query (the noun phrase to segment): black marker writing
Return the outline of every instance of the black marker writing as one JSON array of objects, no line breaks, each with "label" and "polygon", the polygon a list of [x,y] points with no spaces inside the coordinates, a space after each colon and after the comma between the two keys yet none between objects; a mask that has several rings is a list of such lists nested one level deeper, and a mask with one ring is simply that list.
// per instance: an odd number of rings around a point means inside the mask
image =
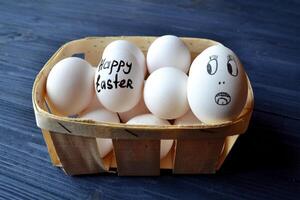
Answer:
[{"label": "black marker writing", "polygon": [[106,58],[102,59],[101,60],[98,69],[98,71],[105,69],[109,69],[109,75],[112,74],[113,70],[116,69],[115,72],[120,72],[122,68],[122,70],[124,74],[129,74],[132,68],[132,62],[128,62],[123,60],[108,60],[107,62]]},{"label": "black marker writing", "polygon": [[128,69],[126,73],[125,69],[123,69],[123,71],[125,74],[129,74],[131,70],[132,66],[132,62],[130,63],[126,62],[126,65]]},{"label": "black marker writing", "polygon": [[101,79],[100,73],[97,77],[96,85],[96,89],[98,93],[101,91],[97,88],[101,85],[99,83],[100,81],[100,77]]},{"label": "black marker writing", "polygon": [[113,80],[109,79],[105,80],[101,80],[101,76],[99,75],[97,76],[96,85],[96,89],[99,94],[104,88],[104,90],[109,89],[107,90],[122,88],[128,88],[133,89],[133,83],[131,79],[125,79],[119,80],[118,74],[115,74],[115,76]]}]

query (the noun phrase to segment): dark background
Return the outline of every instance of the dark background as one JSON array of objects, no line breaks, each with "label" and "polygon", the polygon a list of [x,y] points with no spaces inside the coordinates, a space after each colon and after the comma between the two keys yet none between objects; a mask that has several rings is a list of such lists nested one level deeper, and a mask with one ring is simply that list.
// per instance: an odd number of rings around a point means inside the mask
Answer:
[{"label": "dark background", "polygon": [[[191,1],[138,1],[134,0],[122,1],[8,1],[0,0],[0,199],[158,199],[300,199],[300,55],[300,1],[281,0],[267,1],[257,0],[247,1],[240,0],[224,1],[195,0]],[[118,177],[114,175],[104,175],[68,177],[59,168],[52,167],[41,132],[36,126],[31,99],[31,92],[34,79],[43,65],[60,46],[69,41],[89,36],[130,35],[158,35],[173,34],[178,36],[201,37],[219,41],[235,51],[243,62],[253,87],[255,96],[255,107],[252,119],[247,133],[240,137],[220,171],[214,175],[175,176],[165,172],[159,177]]]}]

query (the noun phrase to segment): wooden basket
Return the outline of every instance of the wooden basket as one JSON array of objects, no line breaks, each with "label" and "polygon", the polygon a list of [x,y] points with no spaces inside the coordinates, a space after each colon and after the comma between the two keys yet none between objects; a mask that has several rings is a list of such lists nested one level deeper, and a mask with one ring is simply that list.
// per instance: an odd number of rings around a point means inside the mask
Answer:
[{"label": "wooden basket", "polygon": [[[120,39],[124,39],[133,42],[145,53],[150,45],[156,37],[93,37],[72,41],[62,46],[50,59],[45,65],[37,76],[33,86],[32,97],[37,126],[41,128],[53,165],[63,168],[66,174],[71,175],[88,174],[104,172],[116,172],[120,175],[133,176],[151,176],[160,174],[160,169],[172,169],[173,174],[198,174],[215,173],[220,167],[240,134],[244,133],[247,129],[253,108],[254,100],[252,89],[249,81],[248,97],[247,102],[240,116],[234,121],[230,121],[219,124],[199,125],[178,125],[156,126],[129,125],[118,123],[103,123],[55,115],[55,110],[48,104],[45,89],[46,80],[50,70],[58,61],[76,54],[84,54],[85,59],[94,66],[98,64],[103,50],[110,42]],[[190,50],[193,59],[206,48],[219,43],[208,39],[190,38],[182,38]],[[102,159],[101,158],[97,149],[96,138],[113,138],[114,153],[112,152]],[[174,139],[174,143],[172,149],[164,159],[160,160],[160,139]]]}]

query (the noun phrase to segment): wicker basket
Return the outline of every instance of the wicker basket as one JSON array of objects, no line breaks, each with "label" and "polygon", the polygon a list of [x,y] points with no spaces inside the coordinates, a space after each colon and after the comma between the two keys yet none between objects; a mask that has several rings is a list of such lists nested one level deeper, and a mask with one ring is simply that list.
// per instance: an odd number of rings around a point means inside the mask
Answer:
[{"label": "wicker basket", "polygon": [[[111,123],[102,123],[86,120],[65,117],[57,115],[55,111],[47,102],[47,98],[45,90],[45,86],[48,74],[51,69],[56,63],[64,58],[69,57],[75,54],[84,54],[85,59],[95,66],[98,64],[102,52],[106,45],[115,40],[120,39],[125,39],[134,43],[145,53],[152,42],[156,37],[91,37],[70,42],[62,46],[51,58],[45,65],[37,76],[33,87],[32,98],[36,118],[37,126],[41,128],[53,165],[60,167],[69,175],[88,174],[106,172],[116,172],[120,175],[133,176],[151,176],[160,174],[160,169],[171,169],[174,174],[199,174],[215,173],[220,167],[240,134],[244,133],[247,129],[253,108],[254,100],[252,89],[249,80],[248,97],[247,102],[240,116],[234,121],[225,122],[221,124],[197,125],[198,126],[184,125],[152,126],[131,125]],[[211,40],[195,38],[182,38],[190,50],[193,58],[194,58],[207,47],[219,43]],[[113,138],[114,151],[109,154],[102,159],[99,155],[96,142],[96,137],[101,138]],[[160,139],[175,139],[172,149],[164,159],[160,160]]]}]

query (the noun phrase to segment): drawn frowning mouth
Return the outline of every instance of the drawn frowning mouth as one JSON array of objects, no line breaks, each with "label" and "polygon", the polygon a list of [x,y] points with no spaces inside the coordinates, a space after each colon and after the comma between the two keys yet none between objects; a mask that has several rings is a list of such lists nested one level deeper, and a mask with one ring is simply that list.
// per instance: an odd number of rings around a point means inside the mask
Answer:
[{"label": "drawn frowning mouth", "polygon": [[215,99],[216,104],[221,105],[226,105],[230,103],[231,102],[231,98],[229,94],[225,92],[220,92],[216,94]]}]

